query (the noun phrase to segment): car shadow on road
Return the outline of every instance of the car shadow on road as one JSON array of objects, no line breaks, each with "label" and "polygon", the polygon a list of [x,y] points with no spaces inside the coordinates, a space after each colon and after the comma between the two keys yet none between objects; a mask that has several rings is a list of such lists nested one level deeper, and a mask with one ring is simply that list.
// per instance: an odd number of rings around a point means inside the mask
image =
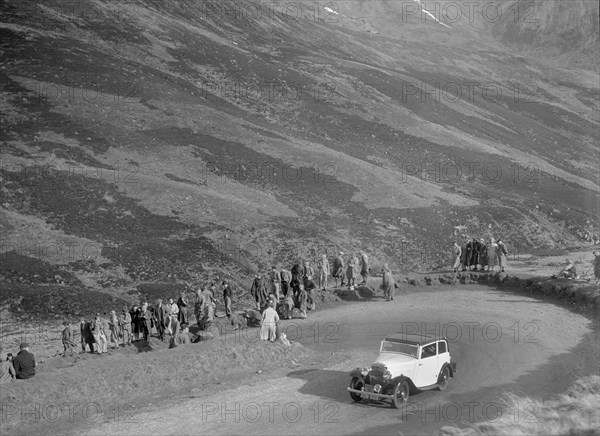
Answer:
[{"label": "car shadow on road", "polygon": [[[288,373],[287,376],[290,377],[305,380],[305,384],[297,391],[303,394],[318,396],[326,400],[332,400],[339,402],[351,404],[352,403],[359,407],[391,408],[391,403],[388,401],[366,401],[354,402],[351,398],[347,390],[350,380],[348,371],[342,371],[322,369],[304,369]],[[414,393],[417,399],[422,393]]]}]

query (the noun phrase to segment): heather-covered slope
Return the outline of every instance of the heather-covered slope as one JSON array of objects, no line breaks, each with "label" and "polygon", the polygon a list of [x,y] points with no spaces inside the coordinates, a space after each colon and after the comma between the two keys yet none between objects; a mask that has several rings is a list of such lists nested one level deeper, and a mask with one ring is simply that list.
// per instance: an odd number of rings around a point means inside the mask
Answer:
[{"label": "heather-covered slope", "polygon": [[[1,121],[2,187],[0,194],[3,256],[21,255],[18,266],[1,272],[4,291],[25,280],[45,287],[44,280],[29,273],[35,258],[77,278],[81,285],[131,299],[145,282],[165,282],[165,291],[223,275],[243,283],[248,274],[277,260],[287,263],[324,252],[368,250],[375,265],[387,260],[396,270],[425,269],[447,263],[452,240],[466,233],[478,237],[503,236],[514,255],[544,247],[586,244],[598,237],[598,75],[585,64],[566,67],[561,53],[587,53],[594,35],[584,30],[566,35],[574,13],[580,19],[599,5],[584,2],[541,8],[539,12],[553,17],[537,27],[510,22],[507,10],[496,24],[476,9],[473,19],[448,20],[440,3],[439,23],[418,11],[418,2],[350,1],[329,4],[309,2],[283,3],[144,1],[125,3],[84,0],[72,3],[2,1]],[[558,57],[547,56],[543,44],[556,44]]]}]

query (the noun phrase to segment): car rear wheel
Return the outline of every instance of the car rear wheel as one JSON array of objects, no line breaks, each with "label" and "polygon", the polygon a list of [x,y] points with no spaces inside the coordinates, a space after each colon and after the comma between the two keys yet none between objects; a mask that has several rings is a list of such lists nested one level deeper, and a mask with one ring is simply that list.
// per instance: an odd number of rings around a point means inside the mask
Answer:
[{"label": "car rear wheel", "polygon": [[394,390],[394,397],[392,401],[392,405],[398,409],[402,407],[407,401],[409,397],[410,388],[409,384],[407,380],[402,380],[397,385]]},{"label": "car rear wheel", "polygon": [[[350,388],[358,390],[361,390],[364,386],[364,380],[358,377],[353,377],[351,380],[350,384]],[[350,392],[350,397],[351,395],[352,400],[357,402],[362,400],[362,398],[361,394],[353,393],[355,392]]]},{"label": "car rear wheel", "polygon": [[444,391],[447,387],[450,379],[450,370],[449,368],[446,364],[442,369],[439,376],[438,381],[438,388],[440,391]]}]

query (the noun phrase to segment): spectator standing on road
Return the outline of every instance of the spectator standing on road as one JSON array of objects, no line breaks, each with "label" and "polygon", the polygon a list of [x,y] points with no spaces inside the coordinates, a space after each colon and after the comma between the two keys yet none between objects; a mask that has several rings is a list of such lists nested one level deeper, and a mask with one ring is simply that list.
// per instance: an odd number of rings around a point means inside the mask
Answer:
[{"label": "spectator standing on road", "polygon": [[333,266],[333,277],[335,278],[336,288],[338,285],[338,277],[340,280],[340,286],[344,286],[344,279],[346,272],[344,267],[345,267],[344,261],[342,256],[345,254],[341,251],[339,251],[338,256],[334,259]]},{"label": "spectator standing on road", "polygon": [[107,341],[105,331],[105,326],[103,321],[100,317],[100,314],[97,314],[91,324],[90,329],[91,330],[96,344],[97,350],[96,350],[99,355],[107,352]]},{"label": "spectator standing on road", "polygon": [[284,315],[288,320],[292,319],[294,306],[294,301],[291,293],[287,293],[289,294],[285,297],[284,304]]},{"label": "spectator standing on road", "polygon": [[387,301],[391,301],[394,299],[395,287],[395,282],[388,264],[384,264],[382,268],[382,282],[381,287],[384,292],[384,295]]},{"label": "spectator standing on road", "polygon": [[158,337],[160,341],[164,341],[165,330],[166,328],[167,308],[163,304],[162,299],[157,299],[154,307],[152,313],[152,319],[155,327],[157,331]]},{"label": "spectator standing on road", "polygon": [[224,281],[222,282],[223,290],[223,300],[225,307],[226,316],[231,319],[232,311],[231,307],[232,301],[232,291],[228,283],[229,282]]},{"label": "spectator standing on road", "polygon": [[81,340],[82,352],[85,353],[86,351],[86,345],[88,345],[91,353],[94,353],[94,339],[92,333],[90,329],[90,323],[81,318],[80,321],[80,328]]},{"label": "spectator standing on road", "polygon": [[29,343],[20,343],[20,351],[14,359],[12,363],[16,374],[16,379],[28,379],[32,377],[36,374],[35,371],[36,364],[34,355],[29,351]]},{"label": "spectator standing on road", "polygon": [[321,258],[318,262],[318,285],[319,289],[325,291],[328,286],[329,264],[326,254],[322,254]]},{"label": "spectator standing on road", "polygon": [[130,346],[132,343],[132,329],[131,316],[126,306],[124,306],[121,314],[119,318],[119,324],[121,328],[121,332],[123,341],[123,346]]},{"label": "spectator standing on road", "polygon": [[498,246],[495,240],[496,239],[492,237],[491,239],[490,237],[490,246],[488,252],[488,270],[493,272],[498,260],[497,257],[497,252]]},{"label": "spectator standing on road", "polygon": [[281,285],[281,274],[280,272],[275,265],[273,265],[271,270],[270,277],[271,292],[276,298],[276,302],[279,302],[280,297]]},{"label": "spectator standing on road", "polygon": [[300,316],[305,319],[307,315],[307,308],[308,296],[306,290],[305,290],[303,285],[300,285],[297,300],[296,306],[297,306],[300,312]]},{"label": "spectator standing on road", "polygon": [[289,290],[292,277],[291,271],[283,268],[281,268],[281,286],[282,292],[284,297],[287,297]]},{"label": "spectator standing on road", "polygon": [[454,254],[454,258],[453,271],[456,273],[461,264],[462,253],[462,249],[458,244],[457,242],[454,242],[453,252]]},{"label": "spectator standing on road", "polygon": [[470,237],[468,237],[467,240],[464,251],[465,258],[463,271],[466,270],[470,270],[471,268],[471,261],[473,253],[473,245],[472,241]]},{"label": "spectator standing on road", "polygon": [[275,302],[272,298],[271,300],[270,298],[268,306],[263,313],[260,335],[261,336],[261,340],[265,341],[267,340],[273,342],[276,340],[276,332],[277,324],[279,321],[279,316],[274,308]]},{"label": "spectator standing on road", "polygon": [[361,251],[360,262],[360,275],[362,276],[362,280],[361,284],[366,284],[369,273],[369,268],[368,257],[366,253],[362,252]]},{"label": "spectator standing on road", "polygon": [[187,324],[187,315],[186,311],[187,309],[187,303],[185,293],[185,291],[181,291],[180,296],[177,302],[178,312],[178,320],[180,324],[184,324],[183,323]]},{"label": "spectator standing on road", "polygon": [[479,265],[482,271],[483,270],[488,270],[488,248],[483,237],[480,239],[479,258]]},{"label": "spectator standing on road", "polygon": [[303,265],[302,272],[303,286],[304,284],[305,289],[309,289],[310,285],[310,282],[312,282],[314,275],[314,268],[310,265],[310,261],[309,260],[305,260]]},{"label": "spectator standing on road", "polygon": [[265,283],[263,279],[261,274],[257,274],[254,280],[251,288],[250,293],[253,297],[256,303],[257,310],[262,310],[266,302],[268,294]]},{"label": "spectator standing on road", "polygon": [[71,324],[67,321],[64,321],[63,324],[65,326],[62,332],[62,341],[64,349],[63,357],[66,357],[67,351],[69,351],[72,358],[73,354],[73,349],[77,347],[77,344],[73,340],[73,332]]},{"label": "spectator standing on road", "polygon": [[498,237],[497,243],[497,247],[496,252],[500,269],[500,273],[505,271],[506,259],[507,254],[508,254],[506,246],[503,241],[499,238]]},{"label": "spectator standing on road", "polygon": [[354,255],[350,255],[347,266],[346,275],[348,282],[349,289],[353,289],[355,285],[355,279],[358,274],[358,258]]},{"label": "spectator standing on road", "polygon": [[120,340],[120,328],[118,318],[115,310],[111,310],[108,322],[110,342],[113,344],[113,348],[118,348]]}]

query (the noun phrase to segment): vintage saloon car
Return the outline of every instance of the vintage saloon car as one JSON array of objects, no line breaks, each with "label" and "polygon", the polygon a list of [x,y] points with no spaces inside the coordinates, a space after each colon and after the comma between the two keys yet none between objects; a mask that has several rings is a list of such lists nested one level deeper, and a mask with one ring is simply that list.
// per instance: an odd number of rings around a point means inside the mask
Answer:
[{"label": "vintage saloon car", "polygon": [[446,390],[450,377],[454,377],[456,370],[456,363],[451,362],[448,341],[442,337],[438,337],[401,333],[395,333],[387,336],[381,343],[380,352],[375,362],[369,367],[356,368],[350,372],[351,382],[347,389],[355,402],[363,399],[384,400],[391,400],[392,406],[399,408],[406,402],[411,391],[433,389]]}]

